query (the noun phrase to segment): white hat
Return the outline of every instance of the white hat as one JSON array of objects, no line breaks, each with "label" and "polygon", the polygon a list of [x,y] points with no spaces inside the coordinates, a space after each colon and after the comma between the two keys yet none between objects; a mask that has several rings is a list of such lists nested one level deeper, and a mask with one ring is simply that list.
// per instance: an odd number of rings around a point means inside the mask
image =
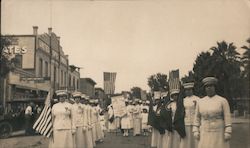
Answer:
[{"label": "white hat", "polygon": [[166,97],[168,95],[168,91],[163,91],[165,92],[161,92],[160,96],[161,94],[161,97]]},{"label": "white hat", "polygon": [[85,98],[85,100],[90,100],[90,97],[86,95]]},{"label": "white hat", "polygon": [[89,102],[91,103],[95,103],[95,100],[91,99],[90,100]]},{"label": "white hat", "polygon": [[170,91],[170,95],[177,94],[180,92],[180,89],[171,89]]},{"label": "white hat", "polygon": [[139,99],[137,98],[133,101],[138,102],[139,102]]},{"label": "white hat", "polygon": [[192,82],[188,82],[190,83],[184,83],[183,86],[185,89],[193,88],[194,87],[194,83]]},{"label": "white hat", "polygon": [[77,97],[81,97],[83,95],[81,94],[83,93],[79,92],[75,91],[77,92],[73,92],[72,95],[74,98]]},{"label": "white hat", "polygon": [[55,95],[60,96],[65,96],[66,95],[67,97],[68,94],[66,90],[58,90],[54,92],[57,94]]},{"label": "white hat", "polygon": [[202,81],[204,85],[204,86],[212,84],[212,85],[216,85],[218,81],[218,79],[214,77],[207,77],[202,80]]},{"label": "white hat", "polygon": [[81,94],[81,98],[82,98],[86,99],[86,94]]}]

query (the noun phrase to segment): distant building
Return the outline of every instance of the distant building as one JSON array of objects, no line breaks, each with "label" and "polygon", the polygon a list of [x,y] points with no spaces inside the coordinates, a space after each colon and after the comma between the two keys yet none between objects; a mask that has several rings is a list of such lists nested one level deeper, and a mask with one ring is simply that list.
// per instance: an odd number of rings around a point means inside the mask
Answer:
[{"label": "distant building", "polygon": [[95,96],[95,87],[96,83],[93,79],[89,78],[80,78],[80,90],[79,88],[80,92],[81,92],[92,98],[96,97]]},{"label": "distant building", "polygon": [[[62,48],[60,44],[60,38],[53,31],[52,33],[52,28],[48,28],[48,33],[38,34],[38,27],[34,25],[33,30],[33,34],[23,35],[7,35],[3,37],[11,38],[12,42],[11,46],[8,49],[7,47],[5,52],[11,52],[16,60],[14,70],[8,74],[8,77],[6,78],[4,86],[1,91],[1,95],[0,100],[1,104],[5,107],[7,102],[26,102],[30,101],[39,102],[43,102],[46,96],[49,91],[53,93],[54,91],[59,89],[78,90],[79,88],[80,76],[79,69],[72,69],[69,65],[68,55],[65,55]],[[21,50],[25,52],[21,54],[15,53],[13,51],[17,52]]]},{"label": "distant building", "polygon": [[105,99],[107,98],[105,94],[103,89],[98,87],[99,88],[95,88],[95,98],[97,98],[101,107],[104,108],[106,106]]}]

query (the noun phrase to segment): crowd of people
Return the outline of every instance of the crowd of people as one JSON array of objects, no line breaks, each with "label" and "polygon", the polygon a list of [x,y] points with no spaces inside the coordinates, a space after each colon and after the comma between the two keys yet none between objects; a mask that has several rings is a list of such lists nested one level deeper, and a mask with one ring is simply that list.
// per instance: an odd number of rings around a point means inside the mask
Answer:
[{"label": "crowd of people", "polygon": [[[229,148],[229,141],[231,137],[232,130],[231,117],[229,105],[226,99],[216,94],[216,85],[218,80],[214,77],[207,77],[202,80],[206,94],[205,98],[200,98],[194,95],[193,91],[194,83],[192,82],[184,83],[182,87],[173,88],[169,87],[169,93],[163,93],[159,96],[153,95],[148,101],[143,101],[138,99],[130,100],[125,98],[125,103],[126,105],[124,114],[121,116],[115,116],[112,102],[106,109],[101,109],[98,104],[98,100],[94,100],[79,92],[72,93],[72,99],[68,98],[68,93],[63,90],[58,90],[56,93],[59,102],[54,104],[52,108],[53,138],[50,138],[49,147],[72,148],[94,148],[99,142],[103,142],[106,128],[111,133],[122,131],[124,137],[141,135],[146,136],[151,135],[151,148],[212,148],[216,147],[221,148]],[[108,117],[104,118],[104,113],[105,111]],[[107,122],[109,126],[105,126]]]},{"label": "crowd of people", "polygon": [[103,115],[100,108],[98,104],[98,100],[91,100],[85,95],[78,92],[71,93],[73,100],[70,99],[72,98],[68,98],[68,93],[64,90],[56,90],[56,95],[59,101],[59,102],[54,104],[52,108],[53,137],[50,140],[49,147],[53,148],[58,147],[63,148],[91,148],[95,147],[98,142],[102,142],[104,138],[103,123]]},{"label": "crowd of people", "polygon": [[162,148],[229,148],[229,141],[231,137],[232,130],[231,117],[229,105],[226,99],[216,94],[216,85],[218,80],[214,77],[207,77],[202,80],[206,94],[205,98],[200,98],[194,95],[193,92],[194,83],[190,82],[183,84],[184,91],[179,88],[170,89],[169,92],[170,92],[168,96],[160,97],[154,97],[154,103],[151,99],[151,104],[149,110],[149,115],[148,122],[152,127],[152,134],[151,147]]},{"label": "crowd of people", "polygon": [[109,132],[117,132],[120,128],[123,133],[123,136],[127,137],[128,135],[129,137],[130,133],[133,133],[133,136],[145,135],[146,137],[150,131],[151,127],[147,124],[149,122],[148,121],[149,101],[144,100],[144,101],[137,99],[134,100],[134,101],[126,99],[125,102],[126,107],[125,110],[125,114],[120,117],[114,115],[113,105],[111,103],[108,107],[108,128]]}]

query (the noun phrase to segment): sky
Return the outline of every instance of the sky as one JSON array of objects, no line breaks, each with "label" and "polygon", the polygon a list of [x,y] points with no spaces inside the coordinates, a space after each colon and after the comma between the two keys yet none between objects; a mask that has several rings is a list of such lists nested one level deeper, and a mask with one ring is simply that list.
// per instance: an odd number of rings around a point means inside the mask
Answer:
[{"label": "sky", "polygon": [[186,75],[192,68],[197,55],[203,51],[207,51],[211,46],[216,46],[216,42],[224,40],[228,42],[233,42],[238,48],[246,44],[246,39],[250,37],[250,0],[2,0],[1,14],[2,22],[1,24],[2,34],[33,34],[32,26],[39,26],[38,33],[42,33],[47,32],[49,27],[52,27],[54,33],[61,37],[60,41],[65,53],[69,55],[69,63],[81,67],[81,77],[89,77],[97,82],[97,87],[103,87],[103,72],[117,72],[116,85],[116,92],[132,89],[135,85],[149,91],[147,80],[150,75],[160,72],[168,75],[170,70],[180,69],[180,76]]}]

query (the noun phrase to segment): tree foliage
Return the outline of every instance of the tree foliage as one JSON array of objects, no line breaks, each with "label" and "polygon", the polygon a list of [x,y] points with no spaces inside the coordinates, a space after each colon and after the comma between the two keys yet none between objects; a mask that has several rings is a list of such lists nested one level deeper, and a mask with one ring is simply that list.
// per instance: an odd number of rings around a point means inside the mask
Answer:
[{"label": "tree foliage", "polygon": [[132,97],[141,99],[141,88],[139,87],[133,87],[132,89],[131,87]]},{"label": "tree foliage", "polygon": [[204,96],[204,89],[202,83],[201,83],[203,78],[209,76],[215,76],[219,81],[217,87],[217,93],[227,98],[230,104],[232,105],[232,98],[236,98],[237,97],[242,96],[242,88],[244,87],[242,84],[241,73],[240,66],[241,66],[239,54],[236,49],[236,46],[232,43],[228,43],[224,41],[220,42],[217,42],[217,46],[214,46],[209,49],[211,50],[207,52],[203,52],[198,55],[195,61],[195,63],[193,67],[195,83],[195,91],[198,95],[203,96]]},{"label": "tree foliage", "polygon": [[1,35],[0,42],[0,76],[1,78],[5,78],[8,73],[13,69],[13,65],[16,61],[16,59],[11,57],[11,55],[7,54],[4,52],[4,48],[10,46],[12,42],[12,38],[10,37],[2,37]]},{"label": "tree foliage", "polygon": [[151,89],[153,91],[157,91],[161,90],[165,91],[168,90],[168,85],[167,76],[166,74],[158,73],[157,74],[151,75],[148,79],[148,85]]},{"label": "tree foliage", "polygon": [[244,95],[245,93],[247,97],[249,97],[249,93],[250,93],[249,87],[250,83],[249,82],[250,78],[249,77],[250,63],[249,56],[250,58],[250,38],[248,38],[246,42],[249,44],[248,46],[243,46],[242,48],[246,51],[243,54],[242,58],[241,59],[243,67],[242,75],[243,83],[244,87],[245,85],[244,93]]}]

